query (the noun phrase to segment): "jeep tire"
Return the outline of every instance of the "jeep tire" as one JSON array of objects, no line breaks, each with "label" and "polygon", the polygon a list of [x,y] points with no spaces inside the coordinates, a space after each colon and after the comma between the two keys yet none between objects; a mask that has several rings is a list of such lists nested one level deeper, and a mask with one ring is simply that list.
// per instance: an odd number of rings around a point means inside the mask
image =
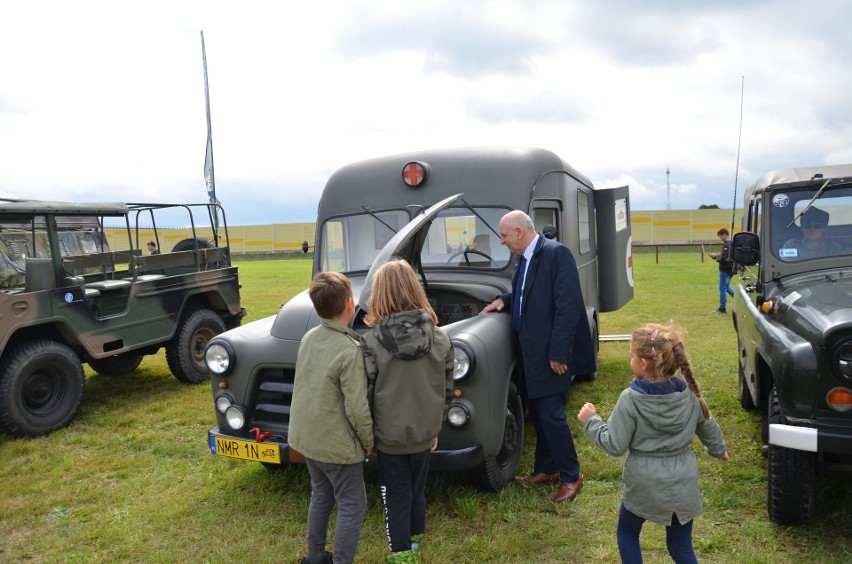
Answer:
[{"label": "jeep tire", "polygon": [[20,344],[5,353],[0,371],[0,427],[11,435],[19,437],[32,437],[46,434],[68,425],[80,409],[85,385],[85,377],[80,359],[72,349],[64,344],[48,340],[35,340]]},{"label": "jeep tire", "polygon": [[483,490],[496,492],[502,489],[514,481],[520,461],[524,442],[524,408],[516,386],[510,382],[507,397],[506,413],[501,448],[495,457],[486,460],[473,470],[473,482],[476,487]]},{"label": "jeep tire", "polygon": [[[782,447],[770,444],[768,450],[768,512],[771,519],[783,525],[807,525],[813,520],[815,505],[815,486],[816,478],[814,453]],[[768,419],[770,424],[786,424],[786,419],[781,411],[776,390],[773,386],[769,399],[769,410]]]},{"label": "jeep tire", "polygon": [[114,376],[131,373],[135,371],[141,363],[143,359],[143,355],[129,352],[100,359],[90,359],[88,363],[92,370],[103,376]]},{"label": "jeep tire", "polygon": [[166,357],[168,365],[174,376],[180,381],[186,383],[201,383],[209,380],[209,373],[204,360],[205,349],[208,343],[212,338],[226,330],[225,323],[217,313],[209,309],[203,308],[188,312],[179,325],[174,338],[166,346]]},{"label": "jeep tire", "polygon": [[197,248],[202,249],[207,249],[215,247],[214,243],[209,239],[202,237],[197,237],[193,238],[189,238],[181,240],[173,247],[172,252],[178,252],[182,251],[195,250],[197,244]]}]

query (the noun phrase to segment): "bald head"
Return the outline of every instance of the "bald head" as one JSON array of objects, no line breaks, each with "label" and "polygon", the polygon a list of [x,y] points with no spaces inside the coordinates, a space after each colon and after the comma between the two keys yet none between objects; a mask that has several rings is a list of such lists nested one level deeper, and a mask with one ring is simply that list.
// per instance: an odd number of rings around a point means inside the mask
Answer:
[{"label": "bald head", "polygon": [[501,219],[500,224],[500,229],[501,243],[507,246],[510,251],[514,253],[522,253],[537,235],[534,224],[529,216],[521,210],[513,210],[504,215]]}]

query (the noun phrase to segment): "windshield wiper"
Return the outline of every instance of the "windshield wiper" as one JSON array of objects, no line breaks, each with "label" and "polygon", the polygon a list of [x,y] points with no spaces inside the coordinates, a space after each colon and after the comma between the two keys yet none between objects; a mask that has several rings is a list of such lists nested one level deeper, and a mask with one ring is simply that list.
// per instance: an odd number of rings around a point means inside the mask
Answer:
[{"label": "windshield wiper", "polygon": [[494,229],[485,218],[481,215],[463,198],[458,199],[481,221],[482,221],[489,230],[500,239],[500,235],[498,231],[494,230]]},{"label": "windshield wiper", "polygon": [[808,203],[791,221],[787,226],[787,230],[802,216],[821,195],[824,190],[830,183],[830,178],[823,183],[823,184],[818,191],[814,195]]},{"label": "windshield wiper", "polygon": [[384,221],[375,213],[365,206],[361,206],[362,210],[364,211],[389,229],[395,234],[399,231],[393,227]]}]

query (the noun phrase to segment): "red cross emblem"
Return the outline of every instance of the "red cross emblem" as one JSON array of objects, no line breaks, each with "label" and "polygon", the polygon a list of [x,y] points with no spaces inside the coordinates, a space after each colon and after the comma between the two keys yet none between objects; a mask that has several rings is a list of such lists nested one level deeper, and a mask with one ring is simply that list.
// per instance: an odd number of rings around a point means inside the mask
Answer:
[{"label": "red cross emblem", "polygon": [[412,187],[417,187],[425,181],[427,174],[422,164],[417,162],[410,162],[405,165],[402,172],[402,178],[406,184]]}]

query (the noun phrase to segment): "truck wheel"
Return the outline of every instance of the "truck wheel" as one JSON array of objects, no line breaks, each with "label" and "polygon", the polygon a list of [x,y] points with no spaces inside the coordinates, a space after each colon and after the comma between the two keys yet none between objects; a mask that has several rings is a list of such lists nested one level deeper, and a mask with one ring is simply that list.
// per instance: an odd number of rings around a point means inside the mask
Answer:
[{"label": "truck wheel", "polygon": [[219,315],[211,310],[203,308],[188,313],[181,322],[173,339],[166,346],[166,357],[169,368],[179,381],[187,383],[201,383],[209,380],[209,373],[204,360],[205,351],[207,344],[212,338],[226,330],[225,324]]},{"label": "truck wheel", "polygon": [[131,373],[135,371],[141,363],[143,359],[143,355],[132,353],[125,353],[100,359],[90,359],[88,363],[92,369],[99,374],[106,376],[114,376]]},{"label": "truck wheel", "polygon": [[522,454],[524,439],[524,414],[522,402],[515,385],[510,383],[508,394],[503,438],[500,452],[493,458],[486,460],[473,471],[473,482],[476,487],[486,491],[499,491],[514,481]]},{"label": "truck wheel", "polygon": [[[784,525],[807,525],[813,520],[815,507],[815,491],[816,473],[814,453],[770,445],[768,451],[768,513],[772,520]],[[769,401],[769,423],[787,423],[778,403],[777,390],[773,387]]]},{"label": "truck wheel", "polygon": [[11,435],[19,437],[30,437],[46,434],[68,425],[78,412],[81,405],[85,383],[85,377],[80,359],[72,349],[61,343],[45,340],[26,342],[9,351],[5,356],[0,374],[0,426]]},{"label": "truck wheel", "polygon": [[196,237],[194,238],[188,238],[180,241],[173,247],[172,252],[177,252],[181,251],[194,250],[196,249],[196,242],[198,248],[203,249],[215,248],[214,243],[209,239],[202,237]]},{"label": "truck wheel", "polygon": [[749,411],[754,411],[756,407],[746,383],[743,365],[738,361],[738,391],[739,401],[742,408]]}]

